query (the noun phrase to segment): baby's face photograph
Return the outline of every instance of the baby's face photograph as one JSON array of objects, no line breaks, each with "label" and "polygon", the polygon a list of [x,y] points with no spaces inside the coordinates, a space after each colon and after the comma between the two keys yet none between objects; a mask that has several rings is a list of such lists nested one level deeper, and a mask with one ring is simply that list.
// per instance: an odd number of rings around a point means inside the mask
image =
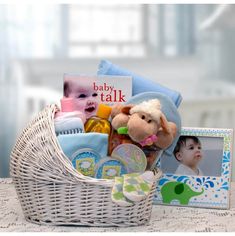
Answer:
[{"label": "baby's face photograph", "polygon": [[[223,138],[219,137],[205,137],[199,136],[201,137],[192,136],[192,138],[184,136],[180,136],[178,143],[180,145],[175,148],[175,152],[170,155],[164,154],[161,157],[160,162],[160,166],[163,173],[170,174],[175,174],[179,166],[183,165],[188,167],[192,169],[200,169],[200,175],[211,176],[221,176],[222,167],[223,149],[224,142]],[[190,175],[182,172],[178,174],[186,175]],[[194,174],[197,175],[197,173]]]},{"label": "baby's face photograph", "polygon": [[179,151],[179,152],[176,153],[176,158],[183,164],[187,166],[197,166],[198,164],[201,160],[203,156],[201,144],[200,143],[196,143],[193,139],[188,138],[187,140],[186,138],[185,144],[182,145]]},{"label": "baby's face photograph", "polygon": [[67,79],[64,81],[68,83],[68,97],[70,97],[75,98],[75,102],[76,110],[80,111],[84,113],[86,117],[86,119],[90,118],[92,116],[96,115],[97,110],[99,102],[98,99],[98,95],[96,91],[94,91],[92,79],[91,81],[89,78],[85,78],[83,81],[79,80],[80,81],[76,81],[76,79]]}]

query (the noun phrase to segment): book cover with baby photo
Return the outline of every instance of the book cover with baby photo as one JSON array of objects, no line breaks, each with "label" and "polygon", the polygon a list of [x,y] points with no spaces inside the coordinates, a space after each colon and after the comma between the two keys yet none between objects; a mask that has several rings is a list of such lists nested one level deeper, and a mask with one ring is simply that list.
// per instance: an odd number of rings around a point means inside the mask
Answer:
[{"label": "book cover with baby photo", "polygon": [[89,76],[69,74],[64,74],[63,85],[63,89],[64,97],[70,97],[76,99],[76,104],[77,110],[82,111],[89,117],[96,114],[97,109],[99,103],[103,103],[109,105],[113,105],[117,103],[125,103],[131,98],[132,94],[132,77],[128,76]]}]

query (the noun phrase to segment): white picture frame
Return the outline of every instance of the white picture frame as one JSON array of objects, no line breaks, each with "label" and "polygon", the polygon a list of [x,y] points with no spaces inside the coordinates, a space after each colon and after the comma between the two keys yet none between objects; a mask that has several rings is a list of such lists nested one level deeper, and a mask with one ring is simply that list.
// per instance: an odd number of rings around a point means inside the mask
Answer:
[{"label": "white picture frame", "polygon": [[229,209],[229,200],[231,177],[231,166],[233,135],[233,129],[205,128],[197,128],[183,127],[180,136],[184,136],[184,141],[188,137],[196,137],[199,141],[202,150],[201,167],[199,163],[197,174],[175,174],[176,169],[181,169],[176,166],[178,161],[178,165],[182,164],[176,157],[178,157],[176,153],[169,156],[163,154],[157,164],[158,167],[163,171],[163,175],[159,181],[154,197],[154,204],[158,204],[184,206]]}]

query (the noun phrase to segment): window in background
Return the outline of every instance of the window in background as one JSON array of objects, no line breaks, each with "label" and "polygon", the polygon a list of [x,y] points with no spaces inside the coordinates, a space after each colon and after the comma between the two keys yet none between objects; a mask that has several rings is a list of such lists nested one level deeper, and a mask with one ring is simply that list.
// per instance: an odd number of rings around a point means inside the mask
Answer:
[{"label": "window in background", "polygon": [[0,177],[9,177],[9,161],[10,153],[16,137],[16,124],[18,121],[20,113],[16,113],[19,108],[19,102],[22,96],[20,96],[21,88],[17,86],[20,82],[18,77],[15,78],[11,77],[12,72],[12,60],[18,59],[19,61],[23,59],[49,58],[53,58],[59,45],[58,42],[58,35],[59,29],[58,24],[60,5],[27,5],[21,4],[13,5],[1,4],[0,7],[0,69],[0,131]]},{"label": "window in background", "polygon": [[150,48],[149,52],[156,55],[161,56],[169,57],[193,55],[195,52],[197,42],[196,41],[196,35],[197,31],[195,22],[197,17],[196,13],[197,5],[175,4],[167,4],[165,5],[150,5],[148,8],[148,18],[150,27],[149,30],[149,44]]},{"label": "window in background", "polygon": [[6,58],[49,58],[54,56],[55,51],[58,46],[58,35],[59,29],[58,25],[59,15],[59,6],[55,5],[41,5],[37,6],[33,5],[0,5],[0,27],[1,25],[0,34],[0,46],[5,49],[4,51]]},{"label": "window in background", "polygon": [[207,15],[206,19],[204,18],[202,22],[203,27],[201,41],[199,49],[200,51],[201,57],[204,61],[204,65],[206,69],[207,73],[205,74],[205,78],[214,80],[227,81],[229,86],[230,82],[234,83],[235,79],[235,69],[234,65],[235,53],[235,49],[234,45],[235,39],[235,4],[222,4],[216,8],[210,7],[212,11]]},{"label": "window in background", "polygon": [[61,12],[61,26],[63,42],[61,45],[64,56],[75,58],[88,57],[100,57],[104,56],[113,57],[171,57],[195,55],[198,44],[198,28],[201,18],[208,15],[212,11],[213,7],[205,5],[187,4],[154,4],[150,5],[63,5]]},{"label": "window in background", "polygon": [[101,56],[124,57],[137,57],[145,55],[144,32],[143,22],[144,12],[144,5],[101,5],[97,6],[91,5],[69,5],[68,10],[68,27],[69,31],[68,34],[68,57],[97,57]]}]

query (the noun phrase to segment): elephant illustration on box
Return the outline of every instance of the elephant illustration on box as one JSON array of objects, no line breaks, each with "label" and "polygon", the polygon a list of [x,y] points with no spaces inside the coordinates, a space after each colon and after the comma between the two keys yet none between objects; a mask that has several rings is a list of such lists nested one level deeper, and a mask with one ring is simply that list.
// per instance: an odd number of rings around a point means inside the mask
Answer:
[{"label": "elephant illustration on box", "polygon": [[179,201],[181,205],[188,205],[190,199],[193,197],[203,194],[204,190],[203,188],[202,191],[198,192],[192,190],[190,186],[184,183],[179,182],[175,181],[170,181],[172,182],[168,182],[161,187],[161,191],[163,202],[164,203],[170,204],[172,200],[177,200]]}]

